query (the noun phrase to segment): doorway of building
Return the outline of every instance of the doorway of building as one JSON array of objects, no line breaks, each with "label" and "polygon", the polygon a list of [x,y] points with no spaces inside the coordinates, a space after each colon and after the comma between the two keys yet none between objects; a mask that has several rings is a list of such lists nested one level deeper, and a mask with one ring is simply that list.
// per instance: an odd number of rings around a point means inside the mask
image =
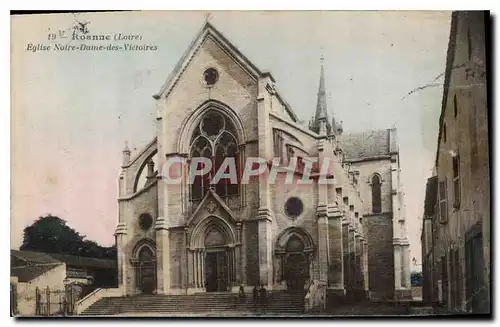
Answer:
[{"label": "doorway of building", "polygon": [[483,242],[482,233],[474,235],[466,240],[465,248],[466,262],[466,270],[467,276],[466,283],[467,309],[472,311],[474,313],[487,313],[489,305],[487,302],[487,296],[485,287],[483,266],[484,268],[484,263]]},{"label": "doorway of building", "polygon": [[287,289],[290,291],[304,291],[304,287],[306,282],[309,278],[309,266],[307,258],[304,252],[304,244],[300,238],[295,235],[291,236],[286,245],[286,255],[285,272],[285,276],[287,283]]},{"label": "doorway of building", "polygon": [[227,291],[228,287],[228,269],[227,250],[219,250],[217,251],[211,251],[206,253],[205,261],[206,283],[206,292],[223,292]]},{"label": "doorway of building", "polygon": [[287,289],[290,291],[304,291],[304,287],[307,280],[309,276],[308,272],[308,268],[307,261],[303,253],[293,253],[288,255],[286,264],[287,278]]},{"label": "doorway of building", "polygon": [[138,285],[142,294],[152,294],[155,289],[156,285],[156,268],[155,257],[153,253],[149,247],[145,246],[139,252],[138,283]]}]

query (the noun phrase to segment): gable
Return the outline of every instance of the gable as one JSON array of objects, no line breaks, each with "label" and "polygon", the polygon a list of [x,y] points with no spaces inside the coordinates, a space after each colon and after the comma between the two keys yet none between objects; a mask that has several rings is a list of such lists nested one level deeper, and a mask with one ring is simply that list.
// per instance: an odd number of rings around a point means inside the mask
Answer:
[{"label": "gable", "polygon": [[[271,74],[262,72],[254,65],[232,44],[210,24],[206,23],[157,95],[158,120],[162,120],[162,129],[165,134],[162,138],[162,147],[165,153],[182,153],[177,143],[183,136],[183,126],[190,126],[197,110],[205,103],[210,100],[219,102],[239,116],[245,125],[244,133],[249,141],[258,139],[257,109],[257,101],[259,89],[259,80]],[[290,107],[275,90],[273,77],[270,77],[273,85],[269,85],[272,98],[283,108],[282,113],[292,122],[297,122],[297,117]],[[204,73],[211,68],[216,70],[218,78],[214,85],[208,86],[204,83]]]},{"label": "gable", "polygon": [[[231,43],[218,31],[210,23],[206,22],[185,53],[181,58],[168,78],[158,93],[153,96],[157,99],[168,96],[179,80],[183,75],[197,53],[199,52],[202,47],[214,53],[220,51],[224,52],[227,56],[232,58],[234,62],[239,66],[253,79],[257,81],[261,73],[259,69],[254,65]],[[213,47],[215,43],[217,46]]]},{"label": "gable", "polygon": [[233,213],[229,207],[225,203],[213,190],[210,190],[204,197],[199,204],[193,214],[186,219],[186,226],[190,228],[194,228],[197,224],[205,218],[209,216],[216,216],[221,218],[228,222],[234,224],[236,221]]}]

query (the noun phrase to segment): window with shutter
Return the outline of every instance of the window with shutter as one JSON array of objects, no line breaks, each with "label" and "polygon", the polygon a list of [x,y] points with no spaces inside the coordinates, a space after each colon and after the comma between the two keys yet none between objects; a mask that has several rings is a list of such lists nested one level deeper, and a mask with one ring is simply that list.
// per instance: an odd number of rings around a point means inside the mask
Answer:
[{"label": "window with shutter", "polygon": [[446,179],[443,181],[439,182],[439,198],[440,218],[440,222],[445,224],[448,220],[447,203],[447,186]]}]

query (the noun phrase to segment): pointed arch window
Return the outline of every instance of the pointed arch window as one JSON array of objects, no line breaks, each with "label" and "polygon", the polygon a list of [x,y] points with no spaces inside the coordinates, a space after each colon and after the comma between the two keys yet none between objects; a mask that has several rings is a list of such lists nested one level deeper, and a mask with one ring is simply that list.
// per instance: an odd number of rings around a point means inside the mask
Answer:
[{"label": "pointed arch window", "polygon": [[147,246],[142,246],[138,254],[139,261],[142,263],[146,262],[150,262],[154,261],[154,255],[152,250]]},{"label": "pointed arch window", "polygon": [[[212,163],[212,169],[203,176],[196,176],[191,187],[190,197],[192,201],[199,200],[204,197],[208,190],[212,187],[218,195],[224,198],[237,195],[239,194],[239,158],[237,134],[233,124],[225,115],[215,110],[210,110],[204,115],[194,131],[191,140],[190,154],[191,158],[200,157],[208,158]],[[211,181],[226,159],[229,164],[223,173],[230,173],[230,169],[236,168],[237,183],[231,183],[231,178],[221,178],[216,185],[211,185]],[[202,169],[203,163],[199,162],[198,169]],[[234,161],[234,165],[230,164]]]},{"label": "pointed arch window", "polygon": [[379,175],[375,174],[372,178],[371,182],[372,192],[372,212],[375,213],[381,213],[382,210],[381,205],[381,180]]}]

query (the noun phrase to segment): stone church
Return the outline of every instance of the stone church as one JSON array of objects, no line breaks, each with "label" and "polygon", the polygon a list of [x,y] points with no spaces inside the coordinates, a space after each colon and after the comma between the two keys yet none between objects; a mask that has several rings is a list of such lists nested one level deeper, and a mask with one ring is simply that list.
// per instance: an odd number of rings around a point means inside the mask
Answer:
[{"label": "stone church", "polygon": [[[277,90],[271,73],[262,71],[249,60],[212,25],[206,22],[155,98],[157,107],[157,130],[155,139],[132,156],[127,146],[123,152],[122,170],[119,179],[119,220],[115,235],[118,249],[119,281],[122,292],[127,295],[146,293],[161,294],[191,294],[201,292],[237,292],[242,284],[246,291],[262,285],[269,290],[307,291],[312,285],[323,289],[328,299],[397,298],[410,296],[409,246],[406,235],[403,199],[399,176],[400,172],[396,130],[391,129],[355,134],[343,133],[342,125],[327,110],[323,63],[321,67],[315,113],[309,124],[303,124]],[[188,183],[187,167],[179,166],[180,182],[175,184],[163,181],[162,164],[173,158],[189,161],[193,157],[208,157],[217,167],[224,158],[234,158],[240,171],[248,157],[264,158],[270,162],[277,157],[282,158],[275,182],[261,174],[249,183],[210,182],[211,173],[195,178],[194,183]],[[302,164],[312,157],[330,160],[333,166],[327,175],[312,169],[310,184],[284,183],[285,177],[290,170],[295,179],[302,177],[303,170],[289,168],[292,157]],[[322,176],[330,183],[319,183]]]}]

